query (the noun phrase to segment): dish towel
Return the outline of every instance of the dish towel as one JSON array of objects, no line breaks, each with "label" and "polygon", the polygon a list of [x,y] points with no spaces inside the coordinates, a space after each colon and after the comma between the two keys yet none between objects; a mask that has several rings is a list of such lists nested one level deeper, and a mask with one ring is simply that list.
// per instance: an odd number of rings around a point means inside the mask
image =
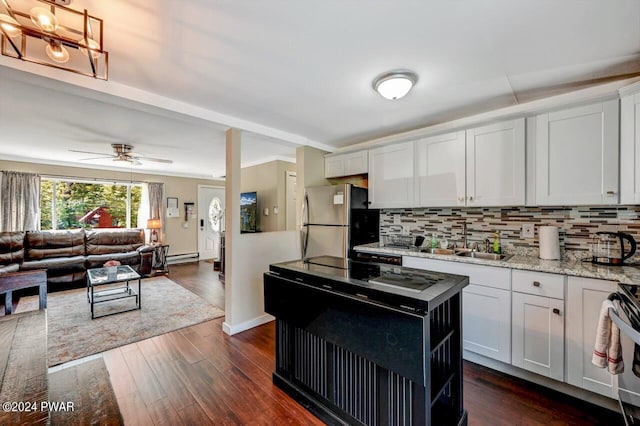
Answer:
[{"label": "dish towel", "polygon": [[611,319],[609,315],[609,309],[613,309],[617,312],[617,305],[613,302],[607,299],[602,303],[596,335],[596,339],[595,346],[592,358],[592,363],[601,368],[608,368],[609,373],[613,375],[621,374],[624,370],[624,364],[622,358],[622,350],[620,340],[620,331],[617,325]]}]

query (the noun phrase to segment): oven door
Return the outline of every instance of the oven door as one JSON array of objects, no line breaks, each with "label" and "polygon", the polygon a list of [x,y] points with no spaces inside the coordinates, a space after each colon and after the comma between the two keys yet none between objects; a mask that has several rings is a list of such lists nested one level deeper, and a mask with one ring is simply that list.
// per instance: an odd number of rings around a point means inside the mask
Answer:
[{"label": "oven door", "polygon": [[610,312],[611,319],[619,326],[621,333],[621,341],[625,368],[623,373],[618,376],[618,394],[620,406],[626,425],[640,425],[640,320],[637,305],[631,298],[635,291],[631,292],[629,287],[623,289],[625,285],[621,283],[619,295],[620,308],[617,313]]}]

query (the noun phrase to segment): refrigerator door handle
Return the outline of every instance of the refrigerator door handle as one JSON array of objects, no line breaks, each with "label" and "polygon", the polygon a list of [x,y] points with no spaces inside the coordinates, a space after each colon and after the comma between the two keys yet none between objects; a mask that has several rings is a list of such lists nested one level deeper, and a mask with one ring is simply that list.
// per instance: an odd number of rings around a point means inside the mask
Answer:
[{"label": "refrigerator door handle", "polygon": [[308,243],[308,227],[307,223],[308,221],[308,217],[306,217],[308,213],[308,202],[309,204],[308,194],[305,192],[304,200],[303,201],[301,211],[301,220],[300,234],[301,254],[301,258],[305,259],[307,251]]}]

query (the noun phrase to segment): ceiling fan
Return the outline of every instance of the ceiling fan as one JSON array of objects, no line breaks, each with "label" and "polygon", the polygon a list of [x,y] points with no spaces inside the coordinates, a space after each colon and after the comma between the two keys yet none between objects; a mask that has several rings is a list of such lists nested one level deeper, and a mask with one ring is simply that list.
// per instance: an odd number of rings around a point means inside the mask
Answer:
[{"label": "ceiling fan", "polygon": [[112,158],[113,161],[128,162],[134,165],[142,164],[142,161],[147,161],[171,164],[174,161],[170,160],[148,157],[140,154],[134,155],[133,151],[134,147],[128,144],[113,143],[111,146],[114,152],[113,154],[108,154],[78,150],[68,150],[74,152],[97,155],[99,157],[93,157],[80,159],[80,161],[86,161],[107,158]]}]

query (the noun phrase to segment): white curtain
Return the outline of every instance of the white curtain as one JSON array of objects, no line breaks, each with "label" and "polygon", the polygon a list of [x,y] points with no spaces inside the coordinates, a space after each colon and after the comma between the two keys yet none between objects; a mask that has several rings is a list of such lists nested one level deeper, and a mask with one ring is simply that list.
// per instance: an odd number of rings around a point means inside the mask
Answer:
[{"label": "white curtain", "polygon": [[158,239],[160,243],[164,243],[165,239],[164,226],[165,228],[164,213],[164,183],[151,182],[147,184],[148,189],[149,214],[148,219],[160,219],[161,227],[158,231]]},{"label": "white curtain", "polygon": [[[141,186],[141,197],[138,211],[137,216],[137,220],[138,228],[145,228],[147,221],[150,217],[149,197],[148,184],[144,182]],[[150,232],[145,232],[145,240],[147,244],[150,242]]]},{"label": "white curtain", "polygon": [[3,172],[0,187],[0,231],[6,232],[40,230],[40,176],[36,174],[15,172]]}]

